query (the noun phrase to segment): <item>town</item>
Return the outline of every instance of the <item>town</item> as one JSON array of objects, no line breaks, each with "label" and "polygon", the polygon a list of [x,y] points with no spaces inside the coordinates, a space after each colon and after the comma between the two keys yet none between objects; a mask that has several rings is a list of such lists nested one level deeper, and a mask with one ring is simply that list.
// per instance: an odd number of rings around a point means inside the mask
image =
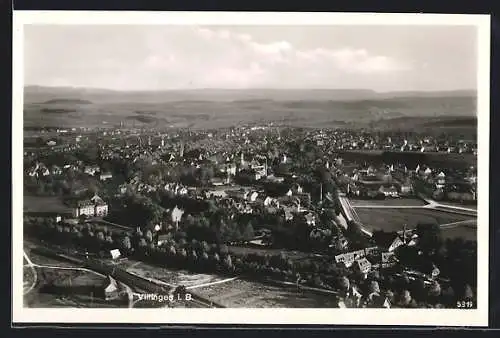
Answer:
[{"label": "town", "polygon": [[[142,307],[138,291],[192,292],[197,302],[185,306],[269,306],[269,303],[241,303],[244,287],[255,290],[266,284],[266,298],[282,289],[289,292],[288,307],[455,308],[464,302],[475,308],[476,294],[477,144],[475,140],[443,133],[336,129],[293,128],[274,123],[242,125],[236,127],[207,130],[172,128],[141,128],[121,123],[114,127],[96,129],[76,128],[40,128],[26,131],[24,150],[24,235],[34,255],[42,256],[49,252],[58,257],[72,258],[87,268],[109,275],[101,288],[116,293],[116,300],[127,295],[130,306]],[[195,275],[220,276],[206,283],[175,282],[174,271],[187,271]],[[236,297],[223,297],[234,289],[241,290]]]}]

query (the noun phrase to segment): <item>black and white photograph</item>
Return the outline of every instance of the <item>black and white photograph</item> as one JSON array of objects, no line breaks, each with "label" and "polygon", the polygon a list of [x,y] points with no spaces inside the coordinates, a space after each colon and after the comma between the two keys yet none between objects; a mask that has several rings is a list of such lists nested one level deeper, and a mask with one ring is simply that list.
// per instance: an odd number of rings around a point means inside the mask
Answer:
[{"label": "black and white photograph", "polygon": [[489,202],[489,16],[477,15],[306,13],[30,12],[14,12],[13,211],[13,312],[18,321],[216,323],[249,323],[411,325],[487,325]]}]

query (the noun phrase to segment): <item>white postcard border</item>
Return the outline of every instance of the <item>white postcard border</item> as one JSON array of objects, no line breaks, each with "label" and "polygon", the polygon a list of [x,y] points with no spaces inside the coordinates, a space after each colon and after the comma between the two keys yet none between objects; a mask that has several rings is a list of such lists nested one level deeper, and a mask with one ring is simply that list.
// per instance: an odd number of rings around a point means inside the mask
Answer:
[{"label": "white postcard border", "polygon": [[[316,324],[373,325],[488,326],[489,238],[489,129],[490,15],[434,14],[327,13],[269,13],[217,12],[145,12],[13,11],[13,54],[12,179],[13,215],[12,238],[12,283],[12,322],[17,323],[142,323],[175,324],[179,323],[194,324]],[[22,185],[23,181],[23,66],[23,28],[25,24],[96,25],[122,24],[153,25],[340,25],[475,25],[478,29],[478,129],[478,154],[478,213],[478,266],[477,309],[472,310],[434,309],[262,309],[56,309],[32,309],[23,307],[22,283],[23,201]]]}]

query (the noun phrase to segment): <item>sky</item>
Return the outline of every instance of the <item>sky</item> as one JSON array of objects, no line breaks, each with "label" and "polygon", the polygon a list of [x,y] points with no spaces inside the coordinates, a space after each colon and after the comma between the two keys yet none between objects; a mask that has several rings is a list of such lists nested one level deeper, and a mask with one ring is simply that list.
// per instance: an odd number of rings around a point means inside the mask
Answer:
[{"label": "sky", "polygon": [[477,29],[473,26],[359,26],[241,26],[103,25],[25,25],[24,30],[24,85],[88,87],[121,90],[154,90],[212,88],[273,88],[370,89],[381,92],[402,90],[429,91],[468,89],[477,89]]}]

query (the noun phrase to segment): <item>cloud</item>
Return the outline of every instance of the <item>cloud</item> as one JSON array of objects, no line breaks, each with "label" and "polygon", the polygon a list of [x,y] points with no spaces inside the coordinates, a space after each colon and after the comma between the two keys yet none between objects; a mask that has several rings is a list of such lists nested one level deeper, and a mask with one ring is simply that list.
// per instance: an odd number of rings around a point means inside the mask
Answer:
[{"label": "cloud", "polygon": [[[206,65],[211,68],[208,75],[203,78],[206,85],[212,80],[214,86],[270,85],[275,86],[280,84],[284,74],[298,86],[303,83],[314,82],[318,85],[332,85],[331,75],[338,77],[346,74],[365,75],[379,75],[410,70],[410,66],[388,56],[372,54],[366,50],[343,47],[335,50],[319,48],[311,49],[299,49],[295,47],[288,41],[274,41],[266,43],[255,41],[250,35],[230,32],[226,30],[216,30],[205,27],[195,29],[195,34],[207,44],[207,48],[212,48],[214,53],[213,57],[208,56]],[[282,83],[285,87],[288,83]]]},{"label": "cloud", "polygon": [[[298,46],[292,37],[266,41],[259,40],[253,35],[209,27],[177,26],[164,28],[152,26],[148,28],[126,27],[120,30],[88,28],[72,31],[71,27],[60,30],[54,29],[44,35],[32,32],[33,38],[26,44],[31,48],[27,56],[29,60],[25,73],[29,83],[62,83],[77,86],[104,87],[119,89],[160,89],[194,87],[215,88],[286,87],[362,87],[391,78],[397,80],[413,68],[391,56],[374,53],[368,49],[352,48],[340,43],[338,48],[306,48]],[[54,53],[62,48],[65,53]]]}]

